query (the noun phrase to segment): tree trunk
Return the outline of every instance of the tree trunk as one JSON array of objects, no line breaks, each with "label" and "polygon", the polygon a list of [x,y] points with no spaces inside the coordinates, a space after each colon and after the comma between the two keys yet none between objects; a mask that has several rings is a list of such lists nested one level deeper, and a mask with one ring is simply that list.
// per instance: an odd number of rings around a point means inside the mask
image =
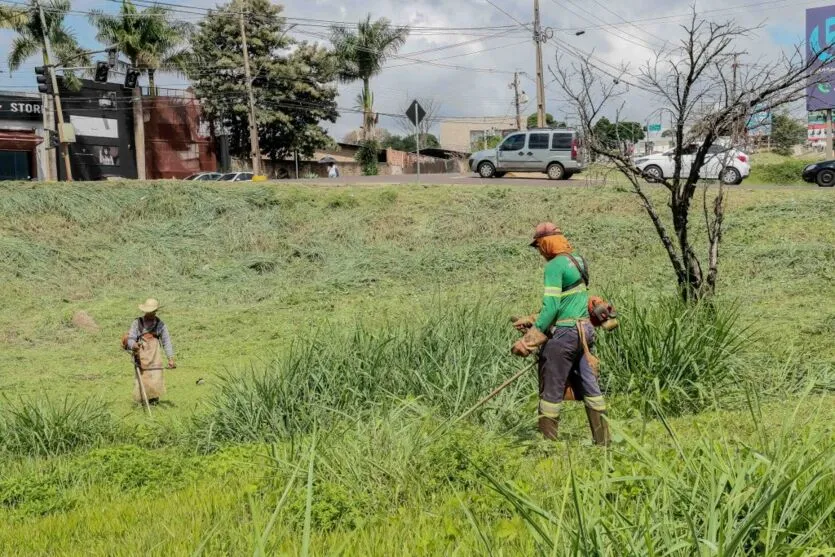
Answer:
[{"label": "tree trunk", "polygon": [[362,95],[363,101],[363,136],[366,141],[373,138],[373,123],[372,112],[373,108],[372,104],[369,79],[365,78],[363,80],[363,91]]},{"label": "tree trunk", "polygon": [[133,92],[133,108],[134,130],[134,145],[138,179],[142,180],[146,180],[145,151],[144,116],[142,102],[141,87],[137,86]]}]

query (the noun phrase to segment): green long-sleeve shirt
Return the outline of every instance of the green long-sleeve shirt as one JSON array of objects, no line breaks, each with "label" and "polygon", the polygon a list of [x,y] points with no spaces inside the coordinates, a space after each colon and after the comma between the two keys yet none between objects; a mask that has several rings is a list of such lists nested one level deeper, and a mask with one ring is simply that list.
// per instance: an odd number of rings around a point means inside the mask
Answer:
[{"label": "green long-sleeve shirt", "polygon": [[[578,319],[588,319],[588,290],[582,279],[580,271],[566,255],[560,255],[546,263],[544,271],[544,294],[542,306],[535,325],[541,331],[545,331],[552,326],[563,327],[573,327]],[[575,255],[577,262],[582,266],[587,265],[582,258]]]}]

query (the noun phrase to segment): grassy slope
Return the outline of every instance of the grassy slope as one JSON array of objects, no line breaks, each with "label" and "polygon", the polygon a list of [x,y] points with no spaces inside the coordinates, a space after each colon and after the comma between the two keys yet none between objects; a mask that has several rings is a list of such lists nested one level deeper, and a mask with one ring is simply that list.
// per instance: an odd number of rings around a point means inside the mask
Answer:
[{"label": "grassy slope", "polygon": [[[213,376],[255,365],[327,321],[334,326],[381,315],[403,320],[446,298],[482,299],[505,305],[509,311],[528,311],[537,305],[540,261],[524,246],[530,228],[537,220],[554,219],[592,262],[593,281],[601,288],[621,295],[632,289],[639,304],[672,289],[666,258],[633,197],[608,189],[519,189],[430,187],[417,189],[245,186],[233,190],[181,184],[4,186],[0,190],[0,278],[3,282],[0,351],[0,389],[14,397],[91,393],[103,397],[129,423],[142,418],[130,403],[131,368],[116,346],[134,314],[137,301],[153,294],[167,306],[163,314],[175,337],[181,368],[168,374],[169,398],[176,406],[159,410],[157,421],[174,424],[193,413],[213,385]],[[832,368],[835,312],[825,301],[834,299],[832,242],[835,201],[828,191],[732,191],[720,290],[724,299],[737,299],[744,309],[744,321],[756,325],[761,340],[748,348],[750,371],[765,374],[790,359],[792,368],[805,372]],[[182,463],[202,473],[172,481],[170,497],[153,490],[109,488],[110,476],[91,481],[64,478],[77,498],[75,510],[41,519],[17,517],[8,527],[0,526],[0,548],[21,542],[18,520],[26,520],[30,550],[45,550],[50,540],[58,552],[75,549],[80,540],[103,553],[114,542],[161,552],[192,550],[216,523],[225,525],[216,553],[251,546],[252,529],[261,529],[268,511],[254,512],[245,499],[248,490],[258,491],[265,467],[237,473],[243,463],[254,459],[235,455]],[[396,546],[419,548],[439,528],[474,552],[478,542],[452,492],[427,502],[419,483],[406,488],[406,504],[392,507],[392,517],[374,516],[370,526],[327,541],[388,555]],[[701,440],[699,419],[714,421],[705,429],[717,436],[738,434],[743,442],[753,442],[754,430],[737,432],[739,416],[718,414],[676,423],[689,444]],[[549,466],[537,454],[508,450],[506,477],[524,479],[513,451],[530,467]],[[86,333],[68,325],[74,310],[87,310],[102,328],[98,333]],[[511,538],[528,548],[531,540],[520,525],[491,520],[493,536],[506,527]],[[282,522],[275,534],[288,544],[298,543],[299,526]],[[585,434],[579,409],[574,409],[567,428],[574,443]],[[133,539],[133,530],[145,515],[159,525]],[[42,464],[20,464],[22,477],[37,477]],[[468,499],[487,490],[481,484],[463,485]],[[565,477],[560,459],[542,479]],[[772,407],[775,424],[787,420],[786,408]],[[101,504],[118,519],[95,520]],[[100,468],[100,462],[93,457],[82,468]],[[163,451],[163,460],[186,458]],[[68,535],[83,523],[81,538]],[[207,377],[207,385],[195,386],[195,379]]]}]

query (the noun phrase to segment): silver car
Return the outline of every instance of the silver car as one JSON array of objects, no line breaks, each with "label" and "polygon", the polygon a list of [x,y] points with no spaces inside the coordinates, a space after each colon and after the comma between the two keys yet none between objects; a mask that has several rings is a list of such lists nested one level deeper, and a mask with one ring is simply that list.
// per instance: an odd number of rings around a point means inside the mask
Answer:
[{"label": "silver car", "polygon": [[547,174],[550,179],[567,179],[584,169],[580,148],[580,142],[576,131],[569,129],[532,129],[526,131],[509,134],[496,148],[480,151],[472,154],[469,159],[469,168],[484,178],[500,177],[509,172],[539,172]]}]

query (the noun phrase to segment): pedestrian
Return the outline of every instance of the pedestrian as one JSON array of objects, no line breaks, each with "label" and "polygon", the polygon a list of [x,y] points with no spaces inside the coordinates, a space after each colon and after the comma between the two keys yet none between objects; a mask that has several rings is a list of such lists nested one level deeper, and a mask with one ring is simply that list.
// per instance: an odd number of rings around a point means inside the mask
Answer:
[{"label": "pedestrian", "polygon": [[340,175],[339,170],[334,161],[329,164],[328,171],[328,177],[331,178],[338,178]]},{"label": "pedestrian", "polygon": [[[137,307],[144,314],[134,320],[127,335],[126,342],[126,348],[132,352],[138,367],[148,404],[157,404],[161,396],[165,394],[165,387],[163,373],[163,350],[167,358],[167,366],[170,370],[176,368],[172,341],[167,327],[157,315],[161,307],[156,299],[150,298]],[[142,393],[138,382],[136,383],[133,396],[136,401],[142,403]]]},{"label": "pedestrian", "polygon": [[609,440],[608,428],[605,418],[606,404],[599,386],[596,367],[597,361],[590,351],[595,344],[595,331],[589,319],[588,269],[585,260],[574,252],[568,240],[554,224],[548,222],[537,225],[531,246],[536,248],[546,261],[544,275],[544,296],[539,314],[514,320],[514,326],[525,335],[511,347],[514,354],[525,358],[539,347],[538,374],[539,386],[538,429],[546,439],[556,440],[561,408],[564,400],[583,400],[595,444],[606,445]]}]

